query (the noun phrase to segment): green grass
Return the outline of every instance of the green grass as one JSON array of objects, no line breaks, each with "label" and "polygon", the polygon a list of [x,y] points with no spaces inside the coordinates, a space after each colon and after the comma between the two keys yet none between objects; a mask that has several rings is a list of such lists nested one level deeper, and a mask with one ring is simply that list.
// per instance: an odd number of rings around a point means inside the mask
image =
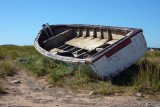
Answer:
[{"label": "green grass", "polygon": [[[71,73],[67,71],[68,72],[63,73],[63,74],[60,78],[56,78],[56,82],[55,79],[50,81],[52,82],[51,83],[56,86],[60,86],[65,87],[70,89],[79,90],[77,89],[89,90],[94,91],[94,94],[113,95],[112,94],[119,92],[125,91],[125,88],[121,88],[124,86],[117,86],[112,84],[110,80],[106,81],[99,80],[99,79],[95,77],[91,77],[87,72],[79,70],[80,69],[82,68],[79,68],[78,71],[74,72]],[[55,74],[51,74],[53,75],[50,75],[50,79],[51,79],[55,78]],[[52,71],[51,73],[53,73]]]},{"label": "green grass", "polygon": [[[11,76],[17,71],[21,71],[23,69],[33,75],[39,77],[43,77],[47,78],[48,82],[56,86],[67,87],[65,88],[74,89],[81,89],[93,91],[97,94],[113,95],[115,93],[139,92],[150,93],[156,93],[160,91],[160,79],[159,72],[160,74],[159,68],[160,68],[159,64],[160,60],[160,53],[159,51],[147,52],[147,54],[140,60],[135,64],[118,75],[113,78],[106,80],[101,80],[96,77],[92,76],[88,73],[88,67],[86,66],[81,66],[68,64],[61,62],[56,61],[52,59],[46,57],[42,55],[35,50],[33,46],[0,46],[0,81],[2,77]],[[0,87],[2,87],[1,83],[0,82]]]}]

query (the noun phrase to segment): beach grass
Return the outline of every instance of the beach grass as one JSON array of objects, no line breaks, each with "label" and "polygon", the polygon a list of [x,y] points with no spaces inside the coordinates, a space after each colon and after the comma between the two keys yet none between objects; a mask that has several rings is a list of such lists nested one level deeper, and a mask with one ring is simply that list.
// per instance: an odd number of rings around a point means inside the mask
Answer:
[{"label": "beach grass", "polygon": [[[102,80],[94,76],[92,76],[88,73],[88,69],[87,66],[72,65],[57,61],[46,57],[37,52],[33,46],[0,46],[0,81],[3,77],[4,78],[7,76],[12,76],[17,72],[21,72],[22,70],[27,72],[34,76],[47,78],[46,79],[50,84],[61,87],[65,87],[71,89],[80,89],[94,91],[94,93],[99,94],[112,95],[116,93],[127,93],[133,92],[152,93],[156,93],[160,91],[160,53],[159,51],[148,51],[143,58],[142,58],[130,67],[125,70],[115,77],[104,80]],[[0,82],[0,92],[3,89],[2,82]]]}]

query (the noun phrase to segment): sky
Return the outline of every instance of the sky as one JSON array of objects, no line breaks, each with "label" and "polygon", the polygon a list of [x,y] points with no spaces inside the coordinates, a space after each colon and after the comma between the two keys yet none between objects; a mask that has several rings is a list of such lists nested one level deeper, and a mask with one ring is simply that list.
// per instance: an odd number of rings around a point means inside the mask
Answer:
[{"label": "sky", "polygon": [[147,42],[148,47],[160,48],[160,0],[0,0],[0,45],[6,44],[25,45],[33,45],[35,39],[38,33],[42,27],[42,24],[46,23],[53,24],[89,24],[98,25],[115,26],[124,27],[141,28],[143,29],[143,33]]}]

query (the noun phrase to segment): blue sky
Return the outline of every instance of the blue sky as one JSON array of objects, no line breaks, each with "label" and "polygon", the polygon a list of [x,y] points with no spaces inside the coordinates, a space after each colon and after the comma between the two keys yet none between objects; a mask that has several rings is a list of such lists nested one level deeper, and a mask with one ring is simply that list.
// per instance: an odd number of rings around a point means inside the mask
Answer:
[{"label": "blue sky", "polygon": [[160,47],[160,0],[0,0],[0,45],[5,44],[28,45],[33,45],[34,40],[38,33],[41,28],[41,25],[45,23],[54,24],[88,24],[103,25],[114,26],[129,27],[142,28],[144,31],[144,35],[146,39],[147,43],[149,47]]}]

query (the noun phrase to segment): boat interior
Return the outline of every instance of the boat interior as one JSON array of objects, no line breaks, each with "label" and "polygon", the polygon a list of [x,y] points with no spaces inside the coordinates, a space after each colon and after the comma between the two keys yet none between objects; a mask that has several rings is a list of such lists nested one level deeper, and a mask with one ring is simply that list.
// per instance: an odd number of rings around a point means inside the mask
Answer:
[{"label": "boat interior", "polygon": [[127,34],[131,32],[128,30],[120,30],[103,28],[97,27],[87,26],[55,26],[43,25],[43,29],[41,31],[38,41],[41,47],[46,50],[54,54],[56,54],[69,57],[82,58],[87,58],[93,56],[97,53],[101,51],[105,48],[109,47],[110,45],[114,44],[118,41],[126,37]]}]

